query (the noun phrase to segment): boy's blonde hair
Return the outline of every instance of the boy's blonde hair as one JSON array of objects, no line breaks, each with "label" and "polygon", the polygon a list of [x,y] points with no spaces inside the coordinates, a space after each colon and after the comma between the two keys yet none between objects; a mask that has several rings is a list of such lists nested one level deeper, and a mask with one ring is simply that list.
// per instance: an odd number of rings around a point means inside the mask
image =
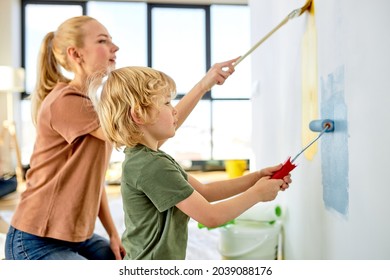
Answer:
[{"label": "boy's blonde hair", "polygon": [[[138,119],[145,123],[153,123],[155,120],[150,117],[150,109],[159,109],[161,99],[168,94],[173,98],[176,93],[176,85],[173,79],[164,73],[160,71],[147,67],[124,67],[110,72],[104,80],[103,84],[100,83],[102,79],[97,77],[91,79],[89,89],[89,94],[92,101],[98,114],[102,129],[107,138],[118,148],[123,146],[132,147],[136,145],[140,142],[142,136],[142,132],[132,117],[132,114],[136,115]],[[101,93],[98,92],[101,87]]]},{"label": "boy's blonde hair", "polygon": [[42,102],[55,86],[59,82],[63,82],[67,83],[71,81],[63,75],[61,71],[61,67],[68,71],[72,72],[73,68],[68,59],[67,52],[67,48],[71,46],[83,48],[85,33],[83,27],[85,24],[95,19],[88,16],[78,16],[69,19],[62,23],[55,32],[49,32],[44,38],[39,53],[37,71],[37,79],[36,86],[31,96],[32,100],[32,115],[33,123],[36,124],[38,111]]}]

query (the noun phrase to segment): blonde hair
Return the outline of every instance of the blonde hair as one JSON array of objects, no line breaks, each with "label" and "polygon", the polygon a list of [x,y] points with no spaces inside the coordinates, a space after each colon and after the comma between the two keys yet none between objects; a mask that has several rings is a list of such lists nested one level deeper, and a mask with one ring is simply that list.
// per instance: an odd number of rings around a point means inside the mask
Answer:
[{"label": "blonde hair", "polygon": [[72,72],[73,68],[68,59],[67,52],[68,46],[83,47],[85,34],[82,27],[88,22],[96,19],[88,16],[77,16],[69,19],[62,23],[55,32],[49,32],[44,38],[40,50],[38,60],[36,86],[31,96],[32,102],[32,115],[33,123],[37,124],[37,115],[42,102],[50,92],[51,92],[58,82],[63,82],[68,83],[71,81],[63,75],[61,71],[61,67],[68,71]]},{"label": "blonde hair", "polygon": [[[146,123],[152,123],[156,120],[150,117],[150,109],[159,109],[161,98],[169,93],[172,97],[176,94],[176,85],[172,78],[160,71],[147,67],[125,67],[109,72],[101,85],[101,75],[96,75],[90,80],[89,89],[89,95],[95,107],[104,133],[110,142],[114,143],[115,147],[119,148],[123,146],[132,147],[140,143],[142,132],[136,123],[132,118],[132,114],[136,115],[138,119]],[[100,87],[101,89],[100,97],[98,96]]]}]

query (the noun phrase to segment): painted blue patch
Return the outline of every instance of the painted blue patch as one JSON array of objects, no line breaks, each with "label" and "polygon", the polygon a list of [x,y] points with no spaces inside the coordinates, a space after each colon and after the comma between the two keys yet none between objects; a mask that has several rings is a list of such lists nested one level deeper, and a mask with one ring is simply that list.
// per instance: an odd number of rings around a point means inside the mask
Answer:
[{"label": "painted blue patch", "polygon": [[322,174],[323,194],[323,198],[326,208],[335,210],[341,214],[347,217],[349,206],[349,181],[348,175],[349,171],[348,142],[348,134],[347,107],[344,98],[344,65],[338,68],[325,79],[321,76],[321,119],[334,119],[335,132],[322,134],[321,141]]}]

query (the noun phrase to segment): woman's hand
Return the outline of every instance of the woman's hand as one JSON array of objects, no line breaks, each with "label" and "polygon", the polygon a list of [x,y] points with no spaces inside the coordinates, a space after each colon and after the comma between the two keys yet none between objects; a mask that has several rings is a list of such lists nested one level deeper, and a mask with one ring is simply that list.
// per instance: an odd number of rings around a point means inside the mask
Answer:
[{"label": "woman's hand", "polygon": [[123,259],[126,254],[125,248],[124,248],[118,235],[114,235],[116,236],[110,238],[110,247],[115,256],[115,259],[118,260],[123,260]]},{"label": "woman's hand", "polygon": [[202,87],[203,91],[206,92],[210,90],[215,84],[222,85],[229,76],[235,71],[234,67],[234,63],[239,57],[236,58],[228,61],[214,64],[208,71],[204,77],[202,78],[198,84]]}]

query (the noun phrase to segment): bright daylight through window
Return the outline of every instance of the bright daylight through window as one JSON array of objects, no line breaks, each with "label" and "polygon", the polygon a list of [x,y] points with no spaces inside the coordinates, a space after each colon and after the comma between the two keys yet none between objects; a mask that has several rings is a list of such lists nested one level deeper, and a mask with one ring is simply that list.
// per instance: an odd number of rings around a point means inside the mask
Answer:
[{"label": "bright daylight through window", "polygon": [[[83,14],[98,18],[107,28],[120,49],[117,53],[117,67],[132,65],[149,66],[163,71],[170,75],[177,83],[179,99],[186,94],[214,63],[231,59],[239,56],[250,47],[249,7],[244,5],[177,5],[148,4],[141,2],[106,2],[102,1],[70,2],[63,1],[57,4],[46,1],[27,1],[25,6],[23,58],[26,71],[26,86],[27,96],[33,90],[36,77],[37,56],[42,39],[47,32],[55,30],[61,22],[70,17]],[[234,159],[251,159],[251,143],[250,63],[241,63],[236,71],[223,86],[215,86],[200,102],[179,130],[174,138],[166,142],[162,148],[183,164],[194,161]],[[28,163],[32,150],[31,135],[35,134],[29,113],[30,101],[26,97],[23,103],[22,159],[24,164]],[[114,152],[112,161],[120,161],[123,156],[121,152]]]}]

